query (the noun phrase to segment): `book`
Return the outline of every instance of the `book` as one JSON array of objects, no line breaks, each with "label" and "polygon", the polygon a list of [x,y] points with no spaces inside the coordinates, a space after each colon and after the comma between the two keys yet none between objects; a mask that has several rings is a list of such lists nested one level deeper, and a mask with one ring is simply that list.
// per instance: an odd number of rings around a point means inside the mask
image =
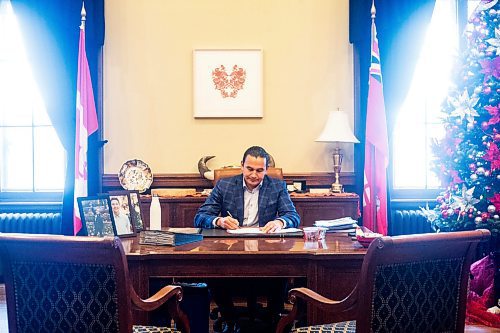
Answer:
[{"label": "book", "polygon": [[176,246],[199,241],[203,240],[203,235],[199,233],[185,233],[168,231],[150,230],[142,230],[139,235],[139,244],[146,245],[159,245]]}]

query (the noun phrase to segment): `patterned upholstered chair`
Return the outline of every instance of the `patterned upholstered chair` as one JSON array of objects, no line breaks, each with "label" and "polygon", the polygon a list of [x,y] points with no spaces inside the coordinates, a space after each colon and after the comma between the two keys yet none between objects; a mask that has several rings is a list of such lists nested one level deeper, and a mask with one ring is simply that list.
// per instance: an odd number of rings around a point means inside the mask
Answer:
[{"label": "patterned upholstered chair", "polygon": [[491,234],[486,229],[460,232],[383,237],[376,239],[369,247],[363,262],[359,282],[350,295],[341,301],[335,301],[324,297],[307,288],[292,289],[289,293],[289,299],[294,305],[288,316],[281,318],[276,332],[283,332],[290,329],[304,309],[304,305],[313,306],[325,311],[335,318],[336,323],[306,327],[294,328],[293,332],[402,332],[406,333],[439,332],[464,332],[465,308],[470,266],[475,254],[476,247],[479,242],[488,240]]},{"label": "patterned upholstered chair", "polygon": [[153,310],[167,302],[170,314],[176,323],[178,331],[189,332],[189,321],[178,306],[183,294],[180,286],[166,286],[153,296],[145,300],[139,298],[129,280],[128,266],[120,239],[111,237],[102,238],[53,235],[0,234],[0,259],[4,267],[9,330],[11,333],[20,332],[176,332],[176,329],[132,325],[132,307],[146,311]]}]

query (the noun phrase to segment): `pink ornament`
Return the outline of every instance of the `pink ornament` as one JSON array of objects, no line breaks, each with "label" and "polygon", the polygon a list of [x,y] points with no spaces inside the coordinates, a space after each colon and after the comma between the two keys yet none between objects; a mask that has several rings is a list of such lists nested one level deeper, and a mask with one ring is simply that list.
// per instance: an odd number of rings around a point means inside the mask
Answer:
[{"label": "pink ornament", "polygon": [[483,89],[483,93],[487,95],[491,93],[491,87],[488,86]]},{"label": "pink ornament", "polygon": [[447,218],[448,216],[449,215],[447,210],[446,210],[442,212],[442,216],[443,218]]},{"label": "pink ornament", "polygon": [[469,169],[473,172],[475,172],[476,168],[476,167],[475,163],[471,163],[470,165],[469,163]]},{"label": "pink ornament", "polygon": [[485,212],[481,214],[481,218],[484,222],[485,221],[489,218],[489,213]]},{"label": "pink ornament", "polygon": [[[496,133],[494,136],[494,141],[499,142],[500,140],[500,133]],[[494,128],[494,133],[496,130],[496,128]]]},{"label": "pink ornament", "polygon": [[487,130],[489,126],[487,122],[485,121],[484,120],[481,124],[481,128],[486,131]]}]

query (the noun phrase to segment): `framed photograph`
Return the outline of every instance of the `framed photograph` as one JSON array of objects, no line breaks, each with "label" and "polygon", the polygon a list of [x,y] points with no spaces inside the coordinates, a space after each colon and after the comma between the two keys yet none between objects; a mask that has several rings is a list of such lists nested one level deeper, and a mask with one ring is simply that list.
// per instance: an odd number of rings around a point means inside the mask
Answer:
[{"label": "framed photograph", "polygon": [[[141,205],[141,201],[139,191],[135,190],[136,191],[128,191],[130,202],[130,214],[134,228],[135,232],[138,232],[144,229],[144,218],[142,212]],[[110,192],[110,194],[114,194],[117,192]]]},{"label": "framed photograph", "polygon": [[117,236],[121,237],[134,236],[134,230],[131,215],[131,211],[130,200],[128,191],[123,191],[119,192],[115,192],[109,194],[110,201],[114,224]]},{"label": "framed photograph", "polygon": [[256,49],[249,49],[245,50],[195,50],[193,55],[194,113],[194,118],[220,118],[253,117],[261,118],[263,114],[263,89],[262,50]]},{"label": "framed photograph", "polygon": [[77,198],[78,205],[81,219],[82,219],[82,227],[84,235],[101,237],[108,236],[112,236],[116,235],[114,228],[113,215],[111,211],[111,206],[109,197],[106,194],[93,197],[81,197]]},{"label": "framed photograph", "polygon": [[301,180],[293,180],[293,186],[296,192],[301,193],[306,192],[307,189],[306,184],[306,180],[305,180],[299,179]]}]

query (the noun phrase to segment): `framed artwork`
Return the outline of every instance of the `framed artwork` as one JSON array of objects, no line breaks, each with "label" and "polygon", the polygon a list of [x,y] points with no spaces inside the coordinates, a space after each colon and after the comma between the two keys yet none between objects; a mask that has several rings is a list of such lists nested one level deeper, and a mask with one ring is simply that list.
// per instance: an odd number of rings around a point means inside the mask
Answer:
[{"label": "framed artwork", "polygon": [[77,198],[80,215],[82,222],[82,227],[84,235],[101,237],[108,236],[112,236],[116,235],[114,227],[113,215],[111,211],[111,206],[109,197],[106,194],[93,197],[81,197]]},{"label": "framed artwork", "polygon": [[216,118],[263,117],[263,99],[262,95],[263,89],[262,84],[263,80],[262,67],[262,50],[256,49],[246,50],[195,50],[193,55],[194,113],[194,118]]},{"label": "framed artwork", "polygon": [[134,230],[132,221],[131,214],[130,200],[128,191],[122,191],[118,192],[114,192],[109,194],[110,201],[114,224],[117,236],[121,237],[134,236]]},{"label": "framed artwork", "polygon": [[132,221],[135,231],[138,232],[144,229],[144,218],[142,212],[141,205],[141,201],[139,191],[129,191],[130,205]]}]

